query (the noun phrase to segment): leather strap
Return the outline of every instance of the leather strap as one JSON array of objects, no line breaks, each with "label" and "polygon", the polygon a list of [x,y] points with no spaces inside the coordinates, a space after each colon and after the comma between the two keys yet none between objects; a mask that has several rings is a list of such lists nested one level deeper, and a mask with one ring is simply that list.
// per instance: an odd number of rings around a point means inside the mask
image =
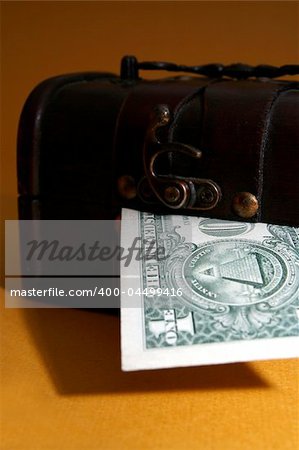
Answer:
[{"label": "leather strap", "polygon": [[[186,134],[186,121],[183,117],[189,118],[189,128],[192,132],[192,144],[200,149],[203,154],[201,160],[191,166],[183,162],[179,156],[174,156],[173,160],[172,171],[183,176],[193,176],[210,178],[220,185],[222,192],[222,199],[215,209],[209,211],[209,216],[233,220],[237,218],[232,209],[232,202],[236,193],[246,191],[256,196],[260,205],[259,211],[253,220],[258,221],[263,219],[262,203],[264,172],[264,154],[267,147],[272,110],[280,94],[287,89],[291,89],[293,83],[287,84],[278,82],[222,80],[216,83],[210,84],[205,91],[203,100],[199,97],[191,99],[182,106],[182,110],[178,112],[175,129],[172,136],[175,140],[184,141]],[[197,121],[196,108],[203,112],[202,121]],[[203,109],[199,104],[203,101]]]}]

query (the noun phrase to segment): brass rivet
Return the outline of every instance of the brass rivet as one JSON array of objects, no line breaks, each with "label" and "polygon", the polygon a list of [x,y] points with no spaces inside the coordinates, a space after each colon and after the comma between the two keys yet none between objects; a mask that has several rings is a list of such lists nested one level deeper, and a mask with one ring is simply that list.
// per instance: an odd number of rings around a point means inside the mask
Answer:
[{"label": "brass rivet", "polygon": [[197,193],[198,198],[201,203],[208,204],[212,203],[215,199],[215,193],[208,187],[206,187],[201,190],[199,190],[198,195]]},{"label": "brass rivet", "polygon": [[240,192],[235,195],[235,196],[233,200],[233,209],[235,213],[239,216],[243,218],[251,218],[257,213],[259,206],[257,198],[252,194],[248,192]]},{"label": "brass rivet", "polygon": [[130,200],[136,197],[137,193],[136,186],[135,182],[132,176],[128,175],[123,175],[119,177],[117,181],[118,191],[121,196],[128,200]]},{"label": "brass rivet", "polygon": [[172,203],[173,203],[177,202],[180,198],[180,191],[177,187],[173,186],[168,186],[164,191],[164,198],[167,202]]}]

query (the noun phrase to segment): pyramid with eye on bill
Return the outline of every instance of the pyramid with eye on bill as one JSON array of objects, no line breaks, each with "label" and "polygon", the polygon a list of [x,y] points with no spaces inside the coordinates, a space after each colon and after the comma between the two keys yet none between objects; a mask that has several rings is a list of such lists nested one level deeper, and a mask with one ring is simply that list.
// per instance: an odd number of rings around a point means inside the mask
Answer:
[{"label": "pyramid with eye on bill", "polygon": [[240,283],[252,285],[256,287],[260,287],[263,286],[264,282],[258,258],[254,253],[246,254],[240,252],[235,259],[223,263],[215,264],[211,265],[210,267],[206,267],[202,269],[198,267],[195,269],[194,274],[201,275],[199,274],[207,275],[212,277],[221,278]]}]

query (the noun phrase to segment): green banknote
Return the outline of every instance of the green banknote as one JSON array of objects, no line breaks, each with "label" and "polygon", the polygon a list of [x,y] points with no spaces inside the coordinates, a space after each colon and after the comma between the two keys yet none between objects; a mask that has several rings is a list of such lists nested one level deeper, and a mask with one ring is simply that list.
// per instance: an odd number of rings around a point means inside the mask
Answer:
[{"label": "green banknote", "polygon": [[194,365],[213,364],[252,360],[297,357],[299,349],[299,229],[262,223],[254,224],[176,215],[161,216],[146,212],[122,210],[121,246],[125,248],[140,246],[131,259],[122,261],[121,273],[122,363],[123,370],[135,370]]}]

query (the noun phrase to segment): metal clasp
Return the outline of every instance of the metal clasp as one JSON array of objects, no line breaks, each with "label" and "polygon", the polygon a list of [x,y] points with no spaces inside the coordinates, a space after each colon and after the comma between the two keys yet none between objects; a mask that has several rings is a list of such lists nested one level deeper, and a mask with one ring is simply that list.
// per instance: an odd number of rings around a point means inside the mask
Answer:
[{"label": "metal clasp", "polygon": [[[155,168],[158,160],[163,154],[177,153],[184,154],[187,158],[200,159],[202,156],[202,152],[194,147],[185,144],[174,142],[161,143],[157,135],[158,129],[169,124],[170,120],[170,112],[167,105],[158,105],[153,112],[150,124],[146,136],[143,151],[143,163],[146,180],[151,190],[161,203],[170,208],[175,209],[200,210],[208,210],[214,208],[221,198],[221,191],[219,186],[213,181],[209,179],[191,178],[178,176],[158,175]],[[144,194],[139,194],[145,202]]]}]

